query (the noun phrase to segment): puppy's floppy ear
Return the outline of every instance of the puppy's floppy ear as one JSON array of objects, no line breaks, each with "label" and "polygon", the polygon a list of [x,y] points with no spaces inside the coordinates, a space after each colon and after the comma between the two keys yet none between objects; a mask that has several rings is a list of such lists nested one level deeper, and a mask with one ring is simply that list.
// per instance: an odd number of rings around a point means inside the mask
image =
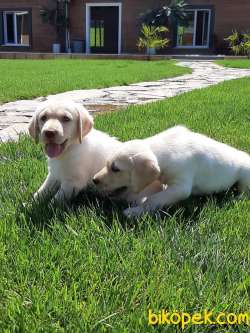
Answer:
[{"label": "puppy's floppy ear", "polygon": [[132,159],[133,164],[132,179],[131,178],[134,189],[133,190],[137,193],[142,191],[145,187],[153,182],[159,178],[160,174],[160,168],[158,164],[157,160],[154,154],[150,151],[144,151],[146,152],[139,153],[133,156]]},{"label": "puppy's floppy ear", "polygon": [[36,143],[38,143],[39,139],[39,130],[40,132],[38,122],[38,116],[37,111],[33,116],[30,123],[28,128],[30,136],[34,138]]},{"label": "puppy's floppy ear", "polygon": [[93,126],[93,119],[90,115],[89,113],[83,106],[79,105],[77,109],[78,113],[78,114],[77,135],[79,140],[79,143],[83,143],[82,142],[83,137],[87,135],[89,133]]}]

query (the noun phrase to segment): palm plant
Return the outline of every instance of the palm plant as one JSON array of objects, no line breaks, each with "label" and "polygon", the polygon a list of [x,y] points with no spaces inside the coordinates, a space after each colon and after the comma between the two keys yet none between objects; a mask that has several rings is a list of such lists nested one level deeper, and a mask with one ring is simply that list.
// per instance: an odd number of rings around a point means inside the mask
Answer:
[{"label": "palm plant", "polygon": [[163,34],[168,32],[167,28],[163,26],[151,26],[144,24],[143,23],[141,30],[141,35],[142,35],[139,39],[137,45],[139,49],[146,49],[148,54],[150,54],[150,50],[153,49],[158,49],[166,47],[168,45],[169,41],[170,40],[165,37],[163,37]]},{"label": "palm plant", "polygon": [[250,34],[248,33],[242,33],[235,31],[233,31],[233,33],[225,39],[229,44],[229,47],[235,55],[247,55],[249,58],[250,54]]},{"label": "palm plant", "polygon": [[232,50],[235,55],[239,55],[241,52],[241,45],[243,37],[243,35],[236,31],[233,31],[233,33],[225,39],[229,44],[229,48]]},{"label": "palm plant", "polygon": [[187,4],[184,0],[167,0],[167,4],[157,9],[151,10],[148,11],[142,14],[141,13],[141,18],[142,22],[148,25],[161,26],[165,25],[166,26],[171,26],[176,20],[180,22],[184,22],[185,23],[187,16],[186,8]]},{"label": "palm plant", "polygon": [[247,55],[248,58],[250,58],[250,35],[249,33],[245,33],[243,34],[244,38],[244,43],[242,47],[243,48],[243,52],[246,56]]}]

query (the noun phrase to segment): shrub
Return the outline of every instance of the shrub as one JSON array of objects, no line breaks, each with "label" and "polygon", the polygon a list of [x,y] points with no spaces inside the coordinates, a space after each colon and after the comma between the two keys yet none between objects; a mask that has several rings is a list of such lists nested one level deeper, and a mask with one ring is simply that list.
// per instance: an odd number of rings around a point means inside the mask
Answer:
[{"label": "shrub", "polygon": [[168,32],[167,28],[163,26],[159,26],[159,27],[142,24],[141,33],[142,36],[139,39],[137,45],[139,49],[147,49],[147,52],[149,52],[149,49],[152,48],[158,49],[163,48],[167,46],[170,40],[163,36],[163,34]]},{"label": "shrub", "polygon": [[250,56],[250,34],[248,33],[242,33],[235,31],[233,31],[233,33],[225,39],[229,44],[229,47],[235,55],[247,55],[249,58]]}]

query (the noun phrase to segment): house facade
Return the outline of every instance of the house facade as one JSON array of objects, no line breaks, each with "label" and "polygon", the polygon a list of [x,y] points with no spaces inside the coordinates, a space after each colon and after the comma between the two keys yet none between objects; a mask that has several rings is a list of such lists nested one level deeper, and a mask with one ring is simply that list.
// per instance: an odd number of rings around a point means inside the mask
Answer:
[{"label": "house facade", "polygon": [[[67,12],[69,24],[60,41],[65,52],[71,47],[78,52],[110,54],[108,53],[138,53],[137,44],[140,28],[140,15],[151,9],[157,8],[167,2],[160,0],[70,0],[67,6]],[[234,30],[250,32],[250,0],[187,0],[187,8],[188,22],[185,26],[177,23],[171,30],[170,34],[171,44],[163,53],[197,53],[226,52],[225,38]],[[18,51],[51,52],[53,43],[58,42],[58,35],[55,25],[44,21],[41,14],[44,9],[55,9],[56,0],[0,0],[0,51]]]}]

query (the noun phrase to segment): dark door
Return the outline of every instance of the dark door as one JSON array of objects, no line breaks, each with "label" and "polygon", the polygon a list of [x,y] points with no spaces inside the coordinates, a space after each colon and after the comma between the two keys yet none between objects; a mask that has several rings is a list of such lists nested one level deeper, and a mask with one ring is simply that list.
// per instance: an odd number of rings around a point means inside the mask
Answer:
[{"label": "dark door", "polygon": [[91,18],[90,35],[90,47],[91,53],[118,53],[118,36],[119,8],[116,6],[112,6],[100,7],[91,7],[91,12],[90,14]]}]

